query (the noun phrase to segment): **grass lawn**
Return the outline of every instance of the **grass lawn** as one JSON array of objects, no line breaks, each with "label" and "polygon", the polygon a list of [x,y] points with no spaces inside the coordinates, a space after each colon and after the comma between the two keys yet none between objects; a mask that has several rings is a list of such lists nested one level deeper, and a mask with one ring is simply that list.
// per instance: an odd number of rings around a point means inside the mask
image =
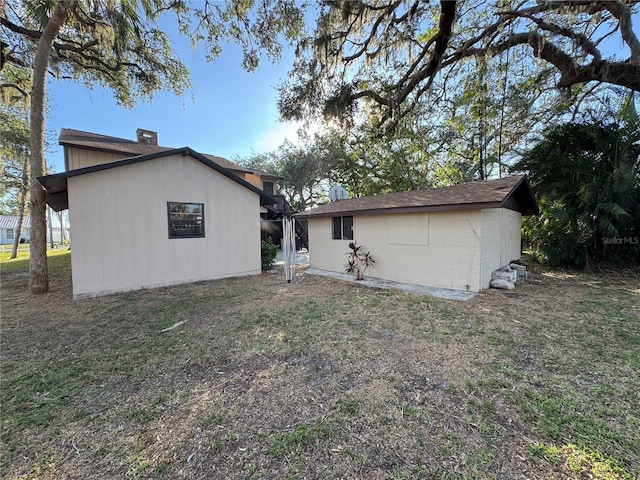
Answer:
[{"label": "grass lawn", "polygon": [[27,260],[2,261],[1,383],[1,472],[4,479],[196,478],[201,479],[408,479],[559,478],[635,479],[640,475],[640,273],[596,275],[540,271],[514,292],[490,292],[464,303],[364,287],[322,277],[299,275],[288,288],[281,272],[75,301],[71,300],[69,251],[50,251],[51,293],[37,297],[28,294]]}]

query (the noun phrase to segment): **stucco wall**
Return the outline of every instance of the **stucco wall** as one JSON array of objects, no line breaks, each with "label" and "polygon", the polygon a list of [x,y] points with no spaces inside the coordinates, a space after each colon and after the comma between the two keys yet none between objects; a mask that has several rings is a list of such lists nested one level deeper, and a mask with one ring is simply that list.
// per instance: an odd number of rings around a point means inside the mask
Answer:
[{"label": "stucco wall", "polygon": [[136,155],[126,154],[110,153],[67,146],[65,149],[65,153],[67,166],[67,170],[77,169],[117,161],[125,158],[129,158]]},{"label": "stucco wall", "polygon": [[521,257],[521,213],[506,209],[483,209],[482,214],[482,259],[481,276],[482,288],[489,288],[492,272],[514,260]]},{"label": "stucco wall", "polygon": [[[72,257],[73,291],[74,297],[169,285],[230,276],[260,273],[260,259],[259,200],[257,195],[188,156],[177,155],[69,178],[68,184],[70,220],[74,230]],[[205,238],[168,239],[167,201],[197,203],[204,203],[205,219]]]},{"label": "stucco wall", "polygon": [[[468,211],[383,215],[354,216],[354,240],[374,256],[377,265],[367,271],[366,275],[397,281],[465,290],[476,291],[480,290],[480,263],[481,211]],[[310,266],[318,269],[343,272],[349,241],[331,239],[331,218],[309,218]]]}]

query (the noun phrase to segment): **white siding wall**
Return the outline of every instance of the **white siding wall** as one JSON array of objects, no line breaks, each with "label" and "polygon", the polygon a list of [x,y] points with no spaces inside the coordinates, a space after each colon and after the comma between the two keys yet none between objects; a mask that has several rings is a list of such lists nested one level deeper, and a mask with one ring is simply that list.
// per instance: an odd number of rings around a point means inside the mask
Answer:
[{"label": "white siding wall", "polygon": [[501,261],[502,265],[506,265],[513,261],[521,258],[521,246],[522,216],[520,212],[507,209],[501,209],[503,213],[502,218],[503,233],[504,231],[501,253]]},{"label": "white siding wall", "polygon": [[492,272],[514,260],[521,257],[521,213],[506,209],[483,209],[482,214],[482,265],[481,269],[482,283],[482,288],[489,288]]},{"label": "white siding wall", "polygon": [[[365,275],[397,281],[465,290],[478,291],[480,287],[480,263],[481,211],[470,211],[421,213],[417,214],[374,215],[354,216],[354,240],[374,256],[377,264],[367,271]],[[310,267],[325,270],[343,272],[349,241],[331,240],[331,218],[309,218],[310,250]]]},{"label": "white siding wall", "polygon": [[13,238],[14,238],[13,234],[14,230],[13,228],[3,228],[1,229],[0,230],[0,243],[5,244],[9,244],[13,242]]},{"label": "white siding wall", "polygon": [[[188,156],[177,155],[75,177],[68,179],[70,221],[74,229],[72,256],[72,268],[74,297],[169,285],[230,276],[260,273],[260,259],[259,200],[257,195]],[[205,217],[205,238],[168,239],[167,201],[204,203]]]}]

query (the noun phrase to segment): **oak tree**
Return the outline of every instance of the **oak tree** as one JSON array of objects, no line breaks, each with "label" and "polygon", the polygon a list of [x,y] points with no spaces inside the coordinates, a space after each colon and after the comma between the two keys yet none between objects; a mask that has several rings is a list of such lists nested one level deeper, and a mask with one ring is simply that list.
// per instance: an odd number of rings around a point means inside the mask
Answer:
[{"label": "oak tree", "polygon": [[[436,4],[419,0],[387,0],[373,1],[351,0],[321,2],[315,32],[299,43],[297,59],[289,79],[281,85],[279,105],[283,118],[298,119],[321,115],[348,118],[362,105],[379,112],[381,127],[394,128],[402,118],[419,107],[433,89],[446,96],[446,86],[455,83],[458,75],[472,59],[482,59],[489,69],[506,52],[518,53],[525,76],[570,94],[573,87],[594,82],[619,86],[640,92],[640,42],[637,31],[632,25],[632,14],[638,11],[638,1],[546,0],[537,2],[505,0],[487,2],[474,0],[443,0]],[[624,45],[621,50],[612,52],[607,46],[613,42]]]}]

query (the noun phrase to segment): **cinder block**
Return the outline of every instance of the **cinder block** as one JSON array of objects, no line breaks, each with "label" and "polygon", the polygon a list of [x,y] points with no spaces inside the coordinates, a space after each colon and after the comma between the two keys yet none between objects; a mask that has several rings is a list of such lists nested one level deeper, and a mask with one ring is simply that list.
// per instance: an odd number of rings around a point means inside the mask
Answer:
[{"label": "cinder block", "polygon": [[517,272],[517,277],[519,281],[526,281],[528,277],[528,272],[526,266],[517,264],[509,264],[510,268],[511,268]]},{"label": "cinder block", "polygon": [[497,270],[492,273],[491,277],[493,281],[497,279],[505,280],[512,283],[516,282],[519,273],[515,270],[510,270],[506,271],[502,270]]}]

